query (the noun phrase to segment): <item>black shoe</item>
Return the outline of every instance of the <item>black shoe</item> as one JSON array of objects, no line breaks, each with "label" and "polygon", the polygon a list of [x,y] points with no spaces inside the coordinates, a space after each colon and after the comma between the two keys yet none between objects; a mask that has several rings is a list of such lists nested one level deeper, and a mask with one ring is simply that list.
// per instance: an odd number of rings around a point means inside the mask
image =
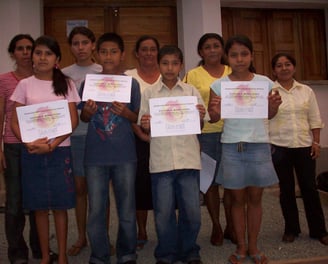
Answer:
[{"label": "black shoe", "polygon": [[13,261],[11,261],[11,264],[28,264],[28,261],[25,259],[17,259]]},{"label": "black shoe", "polygon": [[170,264],[167,262],[161,261],[157,261],[156,264]]},{"label": "black shoe", "polygon": [[130,261],[125,262],[122,264],[134,264],[138,263],[134,260],[130,260]]},{"label": "black shoe", "polygon": [[319,242],[324,245],[327,246],[328,246],[328,234],[326,235],[325,235],[320,238],[319,237]]},{"label": "black shoe", "polygon": [[285,233],[282,238],[282,241],[286,243],[290,243],[294,242],[294,241],[296,237],[296,235],[292,234],[287,234]]}]

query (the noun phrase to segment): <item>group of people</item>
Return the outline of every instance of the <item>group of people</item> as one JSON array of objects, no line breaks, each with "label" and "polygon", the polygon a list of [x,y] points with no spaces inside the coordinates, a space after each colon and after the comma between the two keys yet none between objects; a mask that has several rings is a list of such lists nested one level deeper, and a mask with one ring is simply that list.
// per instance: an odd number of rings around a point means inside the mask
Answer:
[{"label": "group of people", "polygon": [[[169,264],[179,261],[190,264],[202,264],[197,238],[201,226],[200,193],[201,150],[217,161],[212,183],[203,197],[212,221],[211,245],[220,246],[226,238],[237,245],[228,262],[234,264],[242,263],[248,256],[257,264],[268,263],[268,259],[257,245],[262,216],[261,200],[264,188],[279,183],[280,189],[280,202],[285,222],[283,242],[293,242],[301,232],[295,196],[295,170],[304,203],[310,236],[328,246],[328,235],[315,181],[315,159],[320,155],[320,131],[323,126],[314,92],[311,88],[294,80],[296,61],[290,54],[278,53],[272,58],[272,69],[275,82],[263,75],[256,74],[253,65],[253,47],[250,38],[241,35],[233,36],[224,43],[223,38],[215,33],[206,33],[200,38],[197,48],[201,60],[198,66],[187,72],[183,79],[178,78],[183,66],[183,52],[174,45],[161,46],[154,36],[141,36],[136,42],[135,53],[139,65],[134,69],[123,72],[122,65],[125,54],[123,38],[115,33],[105,33],[96,40],[92,31],[85,27],[75,27],[67,38],[77,63],[60,70],[61,53],[58,42],[50,36],[42,36],[34,41],[29,35],[19,34],[10,41],[8,52],[17,65],[14,71],[0,75],[0,127],[4,132],[2,137],[3,149],[0,153],[0,164],[5,176],[6,192],[5,230],[8,243],[8,258],[11,263],[28,263],[28,248],[24,239],[25,209],[29,211],[31,230],[30,245],[34,258],[41,258],[41,264],[52,263],[55,259],[60,264],[68,263],[68,255],[76,256],[89,241],[91,252],[89,264],[110,263],[111,255],[116,254],[118,264],[137,264],[137,250],[142,250],[148,241],[147,228],[148,210],[153,210],[158,241],[154,254],[157,264]],[[32,142],[22,142],[16,109],[22,106],[67,99],[73,133],[51,138],[40,138]],[[190,96],[196,97],[195,111],[199,113],[201,133],[175,136],[152,137],[150,107],[150,99]],[[268,85],[268,116],[264,118],[221,118],[221,85],[227,82],[259,82]],[[86,74],[126,75],[132,77],[129,103],[82,100]],[[113,188],[119,222],[115,248],[110,242],[109,226],[110,220],[109,200],[110,182]],[[67,211],[75,207],[78,239],[67,251]],[[49,245],[49,210],[53,211],[58,248],[58,255],[51,251]],[[219,184],[224,187],[223,202],[226,220],[225,230],[221,228]]]}]

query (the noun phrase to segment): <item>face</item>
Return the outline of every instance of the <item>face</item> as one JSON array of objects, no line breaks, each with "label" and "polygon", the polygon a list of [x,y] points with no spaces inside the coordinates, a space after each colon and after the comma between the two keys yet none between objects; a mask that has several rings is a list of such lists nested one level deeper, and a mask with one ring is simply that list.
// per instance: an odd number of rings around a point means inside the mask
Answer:
[{"label": "face", "polygon": [[77,34],[72,38],[71,51],[77,62],[81,62],[89,60],[92,58],[92,54],[95,48],[95,44],[87,37],[85,35],[79,34]]},{"label": "face", "polygon": [[20,66],[32,66],[31,54],[32,48],[33,45],[31,41],[27,39],[22,39],[16,42],[16,46],[14,51],[11,55],[12,59],[14,59],[15,60],[17,65]]},{"label": "face", "polygon": [[39,46],[36,46],[33,53],[32,58],[34,69],[36,73],[43,73],[52,72],[59,60],[54,52],[46,46],[42,45],[37,45]]},{"label": "face", "polygon": [[229,64],[232,69],[233,72],[240,72],[240,73],[244,72],[248,72],[253,59],[253,56],[251,52],[247,47],[243,45],[238,43],[234,43],[229,50],[228,55],[228,60]]},{"label": "face", "polygon": [[123,61],[124,57],[124,52],[121,51],[117,43],[109,41],[106,41],[101,44],[99,48],[98,53],[99,63],[102,65],[103,69],[103,73],[108,74],[116,74],[120,73],[121,62]]},{"label": "face", "polygon": [[218,39],[212,38],[208,39],[207,39],[202,46],[201,50],[199,51],[200,55],[204,61],[205,64],[209,64],[216,63],[220,62],[222,57],[224,53],[223,48],[221,43]]},{"label": "face", "polygon": [[158,50],[156,44],[153,40],[149,39],[140,43],[140,45],[139,49],[136,53],[136,56],[140,65],[145,66],[152,66],[157,65],[157,58]]},{"label": "face", "polygon": [[284,56],[281,56],[277,61],[273,70],[273,74],[277,79],[279,81],[287,81],[292,80],[296,70],[295,66],[294,66],[289,59]]},{"label": "face", "polygon": [[167,54],[169,55],[164,55],[160,61],[159,65],[162,78],[164,83],[167,82],[171,82],[176,81],[180,71],[181,71],[183,65],[177,55],[171,54]]}]

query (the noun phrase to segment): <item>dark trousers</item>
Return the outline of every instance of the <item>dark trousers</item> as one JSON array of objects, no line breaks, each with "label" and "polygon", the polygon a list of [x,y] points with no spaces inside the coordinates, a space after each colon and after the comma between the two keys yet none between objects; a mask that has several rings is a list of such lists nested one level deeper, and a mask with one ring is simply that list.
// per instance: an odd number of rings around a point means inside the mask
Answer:
[{"label": "dark trousers", "polygon": [[[21,174],[21,166],[20,162],[21,144],[4,144],[4,152],[7,166],[4,173],[6,188],[6,197],[5,220],[5,230],[8,246],[8,258],[12,263],[18,260],[28,260],[28,248],[24,239],[23,233],[25,225],[25,215],[22,206],[22,197]],[[34,213],[30,211],[29,216],[30,228],[29,241],[33,254],[40,254],[40,249],[36,226]]]},{"label": "dark trousers", "polygon": [[285,234],[291,234],[298,235],[301,231],[295,193],[295,188],[294,171],[295,171],[298,182],[303,200],[310,237],[320,238],[328,233],[325,227],[325,221],[318,192],[316,188],[315,160],[311,159],[311,147],[297,148],[289,148],[274,146],[273,147],[272,155],[273,163],[279,179],[280,191],[280,203],[285,221]]}]

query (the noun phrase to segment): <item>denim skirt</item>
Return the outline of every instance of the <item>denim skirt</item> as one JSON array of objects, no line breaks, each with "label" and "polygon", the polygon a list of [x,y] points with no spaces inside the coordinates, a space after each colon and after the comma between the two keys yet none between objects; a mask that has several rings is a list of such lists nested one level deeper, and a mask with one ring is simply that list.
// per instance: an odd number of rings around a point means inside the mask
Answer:
[{"label": "denim skirt", "polygon": [[29,154],[27,150],[23,145],[22,150],[22,158],[21,162],[22,166],[22,180],[23,202],[23,207],[30,210],[63,210],[75,207],[76,198],[75,193],[75,186],[73,177],[71,151],[70,147],[58,147],[53,150],[53,152],[45,154]]},{"label": "denim skirt", "polygon": [[219,169],[215,179],[217,183],[222,184],[224,188],[231,189],[240,189],[251,186],[260,187],[266,187],[278,183],[278,179],[272,162],[270,144],[266,143],[254,143],[241,142],[237,143],[223,143],[222,148],[222,156]]}]

